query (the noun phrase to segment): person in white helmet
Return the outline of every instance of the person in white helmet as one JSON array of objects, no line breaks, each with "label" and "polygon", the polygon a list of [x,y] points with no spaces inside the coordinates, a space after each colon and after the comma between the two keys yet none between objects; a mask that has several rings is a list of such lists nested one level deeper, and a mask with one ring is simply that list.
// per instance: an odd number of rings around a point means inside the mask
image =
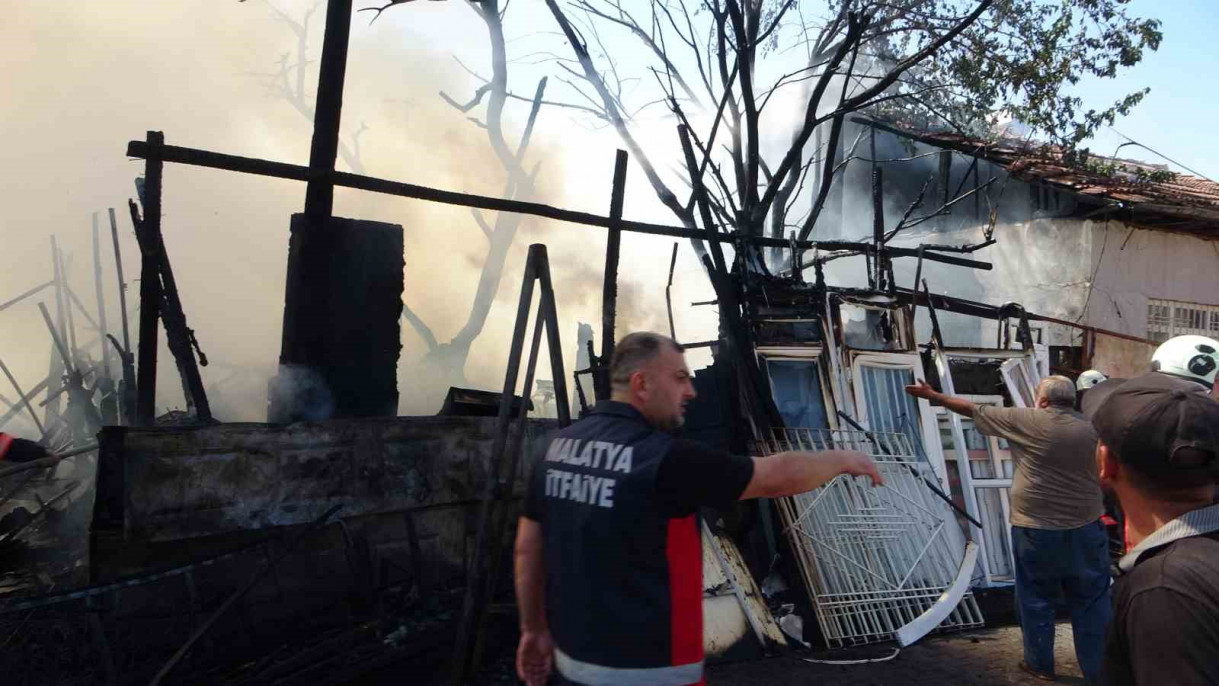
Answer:
[{"label": "person in white helmet", "polygon": [[[1153,373],[1151,381],[1165,387],[1178,388],[1187,392],[1210,394],[1212,398],[1219,399],[1215,386],[1216,374],[1219,370],[1219,341],[1201,335],[1182,335],[1170,339],[1159,346],[1152,355],[1150,369]],[[1108,379],[1092,386],[1081,402],[1081,410],[1085,416],[1091,417],[1097,412],[1101,404],[1127,380],[1123,379]]]},{"label": "person in white helmet", "polygon": [[1151,366],[1153,371],[1197,382],[1213,393],[1216,375],[1219,370],[1219,341],[1201,335],[1181,335],[1173,338],[1160,345],[1152,356]]},{"label": "person in white helmet", "polygon": [[1082,410],[1083,399],[1087,394],[1087,392],[1097,385],[1109,380],[1109,376],[1095,369],[1090,369],[1080,374],[1077,378],[1075,382],[1077,392],[1076,399],[1076,410]]},{"label": "person in white helmet", "polygon": [[1076,381],[1076,387],[1078,392],[1085,392],[1103,381],[1108,380],[1109,376],[1102,372],[1094,369],[1090,369],[1080,374]]}]

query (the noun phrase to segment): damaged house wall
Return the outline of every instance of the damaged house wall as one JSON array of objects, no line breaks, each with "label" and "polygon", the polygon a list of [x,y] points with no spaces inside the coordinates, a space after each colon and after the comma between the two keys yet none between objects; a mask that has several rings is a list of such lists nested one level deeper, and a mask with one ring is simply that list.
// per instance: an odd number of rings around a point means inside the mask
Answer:
[{"label": "damaged house wall", "polygon": [[[1214,305],[1219,303],[1219,241],[1159,228],[1153,229],[1098,215],[1096,198],[1084,198],[1050,184],[1016,179],[1001,165],[909,139],[889,131],[875,131],[875,160],[885,169],[885,216],[901,216],[927,183],[927,198],[916,216],[995,177],[994,184],[955,206],[949,216],[935,218],[899,234],[892,244],[909,246],[924,242],[957,245],[980,243],[993,206],[996,212],[995,244],[977,251],[971,257],[994,264],[992,271],[966,270],[924,261],[921,272],[932,292],[998,305],[1014,301],[1035,313],[1143,338],[1148,338],[1148,298]],[[818,238],[858,239],[870,234],[870,160],[857,158],[849,163],[841,187],[835,188],[838,214],[819,228]],[[1092,365],[1120,377],[1142,372],[1153,347],[1100,335],[1092,349]],[[940,317],[949,346],[988,347],[996,345],[997,323],[975,317]],[[858,287],[865,271],[862,258],[847,258],[827,264],[828,280]],[[1060,325],[1033,323],[1044,330],[1042,342],[1050,345],[1081,346],[1081,331]],[[900,260],[893,264],[898,285],[914,287],[916,260]],[[926,309],[918,308],[916,323],[919,342],[930,340],[931,328]],[[865,131],[858,150],[868,149],[871,133]],[[849,141],[859,134],[859,128],[842,138]]]}]

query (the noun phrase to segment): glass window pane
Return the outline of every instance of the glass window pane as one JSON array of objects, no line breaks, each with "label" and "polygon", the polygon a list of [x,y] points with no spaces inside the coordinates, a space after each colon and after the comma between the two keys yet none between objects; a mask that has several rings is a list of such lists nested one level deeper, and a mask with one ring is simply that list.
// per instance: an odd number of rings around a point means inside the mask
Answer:
[{"label": "glass window pane", "polygon": [[790,428],[828,428],[824,398],[821,387],[819,372],[816,361],[788,360],[767,360],[767,367],[771,381],[772,395],[786,426]]},{"label": "glass window pane", "polygon": [[901,346],[893,317],[889,311],[843,303],[839,311],[842,324],[844,341],[846,346],[854,349],[884,351],[900,350]]},{"label": "glass window pane", "polygon": [[904,386],[914,384],[913,370],[906,368],[875,367],[865,364],[859,367],[864,388],[864,397],[869,427],[874,430],[879,431],[906,433],[916,445],[921,441],[921,429],[917,401],[904,392]]}]

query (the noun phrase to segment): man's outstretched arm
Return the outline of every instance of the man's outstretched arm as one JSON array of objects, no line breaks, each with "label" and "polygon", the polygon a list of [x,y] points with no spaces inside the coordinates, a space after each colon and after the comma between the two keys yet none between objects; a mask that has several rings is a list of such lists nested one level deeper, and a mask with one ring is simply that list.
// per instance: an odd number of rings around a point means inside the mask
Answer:
[{"label": "man's outstretched arm", "polygon": [[938,392],[924,381],[917,379],[914,385],[905,386],[905,391],[913,397],[926,399],[933,405],[942,406],[957,414],[971,418],[975,416],[976,406],[972,401]]},{"label": "man's outstretched arm", "polygon": [[544,686],[552,668],[554,645],[550,634],[545,611],[545,573],[541,523],[522,516],[519,520],[514,553],[515,567],[515,587],[520,619],[521,638],[517,653],[517,675],[529,686]]},{"label": "man's outstretched arm", "polygon": [[874,485],[883,485],[883,480],[873,460],[867,455],[859,452],[833,450],[814,453],[796,451],[780,453],[762,458],[753,458],[754,466],[753,475],[739,499],[789,496],[814,490],[841,474],[870,477]]}]

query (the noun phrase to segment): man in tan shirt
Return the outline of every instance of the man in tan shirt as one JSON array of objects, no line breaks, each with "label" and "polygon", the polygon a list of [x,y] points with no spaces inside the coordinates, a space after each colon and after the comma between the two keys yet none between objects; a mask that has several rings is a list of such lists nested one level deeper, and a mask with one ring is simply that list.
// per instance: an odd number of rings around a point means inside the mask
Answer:
[{"label": "man in tan shirt", "polygon": [[1036,390],[1035,408],[1002,408],[977,405],[965,399],[939,393],[923,382],[905,388],[909,394],[973,419],[980,433],[1005,439],[1011,446],[1015,470],[1011,492],[1011,538],[1016,574],[1016,602],[1024,639],[1024,660],[1019,667],[1043,680],[1054,679],[1053,653],[1055,601],[1061,597],[1070,611],[1077,659],[1087,680],[1097,681],[1103,656],[1105,631],[1111,615],[1108,539],[1102,522],[1103,502],[1095,456],[1097,437],[1090,423],[1075,408],[1075,386],[1067,377],[1053,376],[1041,381]]}]

